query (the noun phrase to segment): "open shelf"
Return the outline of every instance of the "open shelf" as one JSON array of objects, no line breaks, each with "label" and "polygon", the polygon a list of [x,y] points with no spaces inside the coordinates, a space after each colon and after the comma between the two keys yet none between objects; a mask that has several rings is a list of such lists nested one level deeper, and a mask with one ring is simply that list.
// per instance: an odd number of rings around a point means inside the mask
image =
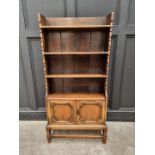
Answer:
[{"label": "open shelf", "polygon": [[48,93],[51,94],[58,94],[75,93],[80,93],[89,94],[94,94],[98,93],[100,94],[104,94],[104,87],[106,79],[104,78],[49,78],[47,79],[48,89]]},{"label": "open shelf", "polygon": [[111,25],[76,25],[74,26],[68,25],[66,26],[41,26],[41,29],[96,29],[94,30],[98,29],[102,29],[111,28]]},{"label": "open shelf", "polygon": [[44,31],[44,37],[46,41],[44,45],[44,52],[48,53],[53,52],[53,53],[63,52],[77,52],[81,53],[86,52],[91,52],[90,54],[94,52],[103,52],[103,53],[108,51],[108,46],[109,30],[105,29],[107,30],[90,30],[84,29],[77,31],[71,29],[71,30],[64,31],[62,30],[52,30]]},{"label": "open shelf", "polygon": [[47,78],[106,78],[109,76],[106,74],[48,74],[44,76]]},{"label": "open shelf", "polygon": [[106,72],[106,65],[107,55],[94,55],[96,54],[90,55],[82,55],[78,54],[80,55],[49,55],[45,57],[46,63],[46,70],[48,75],[55,74],[105,74]]},{"label": "open shelf", "polygon": [[101,100],[105,99],[105,98],[104,94],[96,93],[52,93],[54,94],[49,94],[47,97],[47,98],[52,99],[60,99],[75,100],[90,100],[93,99],[91,100],[103,99]]},{"label": "open shelf", "polygon": [[107,55],[111,53],[108,52],[102,51],[89,51],[91,52],[87,51],[89,52],[85,51],[74,51],[60,52],[62,51],[58,52],[60,51],[57,51],[53,52],[46,52],[43,54],[48,55],[105,55],[103,54]]}]

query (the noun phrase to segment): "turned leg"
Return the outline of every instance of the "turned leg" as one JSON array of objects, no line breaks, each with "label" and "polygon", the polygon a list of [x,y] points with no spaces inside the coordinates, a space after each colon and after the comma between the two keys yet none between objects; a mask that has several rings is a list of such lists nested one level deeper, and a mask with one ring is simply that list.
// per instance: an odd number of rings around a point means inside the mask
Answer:
[{"label": "turned leg", "polygon": [[107,141],[107,133],[108,129],[106,127],[103,131],[103,139],[102,140],[105,145]]},{"label": "turned leg", "polygon": [[47,138],[48,143],[51,143],[51,129],[50,129],[47,127],[46,126]]}]

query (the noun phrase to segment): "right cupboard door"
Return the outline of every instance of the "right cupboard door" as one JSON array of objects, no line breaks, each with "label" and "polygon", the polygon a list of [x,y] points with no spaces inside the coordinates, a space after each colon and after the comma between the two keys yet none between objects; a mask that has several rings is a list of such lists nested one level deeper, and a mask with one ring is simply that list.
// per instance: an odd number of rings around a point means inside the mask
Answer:
[{"label": "right cupboard door", "polygon": [[79,124],[103,124],[105,122],[106,108],[105,101],[101,100],[82,100],[77,102],[77,120]]}]

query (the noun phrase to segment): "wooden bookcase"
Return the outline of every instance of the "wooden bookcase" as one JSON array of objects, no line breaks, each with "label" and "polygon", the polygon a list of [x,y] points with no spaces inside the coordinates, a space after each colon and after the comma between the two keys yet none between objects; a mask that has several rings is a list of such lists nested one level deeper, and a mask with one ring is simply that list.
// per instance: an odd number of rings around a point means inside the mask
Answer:
[{"label": "wooden bookcase", "polygon": [[[108,103],[108,95],[107,91],[110,53],[112,30],[113,12],[105,17],[86,17],[64,18],[51,18],[38,14],[40,33],[42,57],[44,67],[45,87],[46,94],[45,98],[46,102],[47,118],[48,121],[46,129],[48,142],[51,142],[51,138],[67,137],[74,138],[101,138],[104,144],[106,143],[107,137],[107,132],[106,119]],[[50,132],[57,130],[97,130],[101,134],[89,134],[85,135],[81,134],[65,134],[55,134]]]}]

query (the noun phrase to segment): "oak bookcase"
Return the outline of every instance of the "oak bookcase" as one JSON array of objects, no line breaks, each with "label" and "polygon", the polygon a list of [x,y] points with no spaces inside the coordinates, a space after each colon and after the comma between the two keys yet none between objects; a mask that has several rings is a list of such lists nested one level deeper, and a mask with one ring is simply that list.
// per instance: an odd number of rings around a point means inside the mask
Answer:
[{"label": "oak bookcase", "polygon": [[[107,137],[107,128],[106,121],[108,102],[108,92],[107,94],[109,65],[112,31],[113,11],[107,17],[91,17],[59,18],[53,18],[45,17],[38,12],[38,16],[41,42],[42,60],[44,68],[45,87],[46,95],[45,97],[48,123],[46,129],[48,142],[51,142],[51,138],[67,137],[74,138],[101,138],[104,144],[106,143]],[[50,132],[56,130],[94,130],[98,131],[97,134],[58,134]]]}]

